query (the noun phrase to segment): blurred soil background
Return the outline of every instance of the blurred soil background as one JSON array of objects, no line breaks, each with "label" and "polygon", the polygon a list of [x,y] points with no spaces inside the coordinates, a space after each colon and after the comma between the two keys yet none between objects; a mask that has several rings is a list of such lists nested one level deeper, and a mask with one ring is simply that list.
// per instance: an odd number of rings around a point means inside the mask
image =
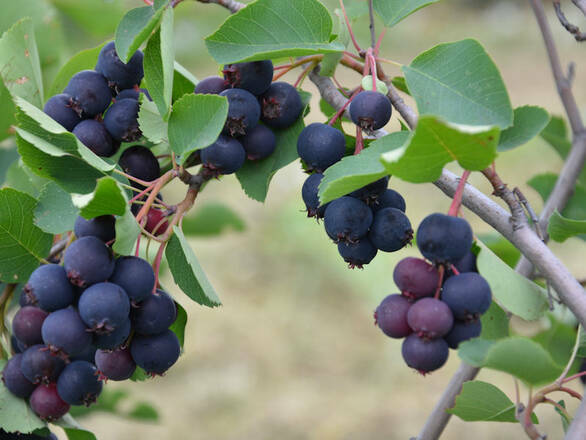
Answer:
[{"label": "blurred soil background", "polygon": [[[189,313],[185,350],[178,363],[163,377],[141,383],[109,383],[107,388],[128,390],[134,400],[150,402],[160,413],[159,423],[137,422],[96,411],[79,420],[102,440],[153,439],[232,440],[404,440],[416,435],[460,361],[453,351],[446,367],[424,378],[406,367],[400,355],[401,343],[384,336],[373,324],[372,311],[385,295],[396,292],[391,273],[398,259],[418,254],[415,246],[393,254],[382,253],[363,270],[348,270],[320,225],[305,217],[300,192],[304,176],[297,162],[276,174],[265,205],[246,198],[234,176],[210,183],[196,203],[227,203],[247,224],[244,232],[229,231],[218,237],[192,239],[192,245],[224,305],[214,310],[200,307],[181,294],[168,273],[162,281]],[[514,107],[527,104],[541,105],[554,114],[562,114],[543,44],[527,1],[450,0],[423,9],[386,32],[381,56],[407,64],[419,53],[439,43],[468,38],[477,38],[496,62],[505,81]],[[32,14],[45,31],[39,42],[48,84],[69,55],[112,38],[118,20],[127,9],[143,5],[141,1],[71,0],[38,0],[17,2],[14,16],[2,18],[3,31],[20,16]],[[186,1],[178,7],[175,21],[177,59],[199,78],[218,73],[218,66],[206,52],[204,40],[229,14],[221,7]],[[496,167],[505,181],[521,188],[537,210],[542,206],[539,196],[524,183],[534,174],[559,171],[562,163],[555,151],[539,138],[498,158]],[[428,213],[447,210],[451,201],[431,184],[415,185],[391,179],[391,187],[401,192],[407,201],[407,213],[415,229]],[[504,440],[525,438],[519,424],[489,423],[467,423],[453,417],[442,439]],[[583,109],[586,99],[584,51],[549,14],[563,62],[577,61],[575,93]],[[573,238],[562,245],[551,245],[577,276],[585,277],[583,243]],[[543,428],[552,440],[563,436],[559,416],[548,406],[537,410]],[[478,379],[496,384],[514,400],[513,380],[505,374],[483,370]],[[307,79],[303,87],[314,94],[312,110],[305,123],[326,120],[319,111],[317,91]],[[344,86],[355,87],[360,77],[340,66],[335,76]],[[468,211],[463,212],[478,235],[493,232]],[[368,23],[364,17],[355,23],[355,31],[365,46],[368,41]],[[168,203],[182,199],[182,185],[175,185],[163,192]],[[569,20],[584,26],[583,17],[573,13],[570,2],[565,2]],[[480,177],[471,180],[487,193],[491,191]],[[385,66],[389,75],[401,75],[396,66]],[[337,0],[322,1],[333,11]],[[399,129],[395,115],[388,129]],[[298,71],[286,79],[295,81]],[[460,174],[457,166],[449,167]]]}]

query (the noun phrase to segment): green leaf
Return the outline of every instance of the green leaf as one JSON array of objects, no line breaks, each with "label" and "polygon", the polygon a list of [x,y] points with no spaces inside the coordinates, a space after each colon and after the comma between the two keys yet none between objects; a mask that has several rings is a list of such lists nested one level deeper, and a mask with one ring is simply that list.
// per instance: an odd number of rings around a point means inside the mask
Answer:
[{"label": "green leaf", "polygon": [[[15,147],[11,146],[12,147],[6,148],[0,147],[0,185],[1,187],[7,177],[7,173],[10,167],[14,163],[17,161],[19,156]],[[1,88],[1,81],[0,86]]]},{"label": "green leaf", "polygon": [[552,357],[554,361],[559,365],[567,365],[574,346],[577,335],[574,325],[567,324],[557,319],[551,314],[548,315],[550,324],[549,328],[532,337],[532,339],[543,347]]},{"label": "green leaf", "polygon": [[70,194],[65,191],[54,182],[49,182],[42,188],[34,214],[34,223],[41,229],[46,232],[53,234],[60,234],[72,230],[79,211],[73,204]]},{"label": "green leaf", "polygon": [[[434,181],[440,177],[444,166],[455,159],[465,169],[475,171],[484,169],[492,163],[496,156],[496,148],[500,131],[495,127],[468,127],[458,126],[446,123],[433,116],[421,116],[418,124],[409,141],[399,148],[382,155],[382,160],[387,169],[388,173],[407,181],[417,183]],[[387,143],[388,135],[372,143]]]},{"label": "green leaf", "polygon": [[128,205],[127,206],[124,215],[117,217],[115,226],[116,234],[116,240],[112,247],[117,254],[124,255],[131,255],[134,251],[134,249],[138,235],[141,232],[138,224]]},{"label": "green leaf", "polygon": [[93,193],[80,195],[76,194],[72,194],[72,198],[74,205],[80,209],[80,215],[87,219],[109,214],[118,215],[122,215],[126,212],[127,202],[126,198],[122,189],[114,178],[110,177],[105,177],[98,180],[95,189]]},{"label": "green leaf", "polygon": [[488,341],[480,339],[476,339],[464,342],[459,347],[458,354],[463,360],[474,366],[488,368],[508,373],[531,385],[538,385],[553,381],[561,374],[563,367],[555,363],[551,356],[542,346],[528,338],[516,336],[494,341]]},{"label": "green leaf", "polygon": [[409,95],[411,95],[410,94],[405,78],[401,76],[396,76],[392,78],[391,83],[399,90]]},{"label": "green leaf", "polygon": [[168,328],[175,333],[180,343],[180,345],[183,349],[185,337],[185,328],[187,324],[188,317],[185,309],[178,303],[176,303],[177,315],[175,322]]},{"label": "green leaf", "polygon": [[438,2],[440,0],[374,0],[373,3],[375,12],[377,13],[387,27],[391,27],[398,23],[408,16],[420,9],[431,4]]},{"label": "green leaf", "polygon": [[160,27],[150,38],[146,47],[144,54],[144,73],[149,93],[158,108],[160,114],[164,120],[168,119],[171,109],[173,85],[174,73],[174,61],[175,53],[173,41],[174,37],[173,32],[173,8],[167,8],[163,14]]},{"label": "green leaf", "polygon": [[399,148],[404,144],[408,137],[407,132],[396,132],[384,137],[385,142],[373,142],[370,147],[364,150],[360,154],[345,157],[340,161],[326,169],[325,173],[319,188],[319,197],[322,204],[328,203],[330,201],[347,194],[381,178],[389,174],[380,161],[381,154]]},{"label": "green leaf", "polygon": [[565,158],[570,150],[571,146],[571,141],[568,136],[569,136],[568,130],[564,119],[557,116],[552,116],[549,122],[540,134],[540,136],[550,144],[558,153],[563,158]]},{"label": "green leaf", "polygon": [[516,265],[521,255],[519,250],[500,234],[494,233],[478,234],[479,239],[499,258],[505,262],[510,267],[514,268]]},{"label": "green leaf", "polygon": [[183,291],[188,296],[199,304],[214,307],[221,305],[221,303],[198,261],[193,251],[189,245],[183,233],[178,227],[173,226],[174,233],[166,246],[165,253],[174,281]]},{"label": "green leaf", "polygon": [[141,368],[137,366],[137,367],[135,371],[131,377],[130,380],[134,382],[141,382],[146,380],[150,378],[152,376],[150,376]]},{"label": "green leaf", "polygon": [[39,107],[44,106],[42,77],[38,53],[34,35],[33,21],[29,18],[25,18],[16,23],[13,27],[4,33],[0,39],[0,74],[7,88],[13,96],[19,96]]},{"label": "green leaf", "polygon": [[9,188],[5,188],[0,191],[0,231],[0,281],[11,283],[24,282],[38,265],[41,260],[48,254],[52,244],[52,236],[45,233],[33,224],[33,214],[37,201],[27,194]]},{"label": "green leaf", "polygon": [[217,62],[222,64],[243,61],[250,61],[284,57],[294,57],[306,55],[344,51],[344,46],[335,41],[331,42],[332,20],[326,8],[317,0],[297,0],[290,2],[279,0],[257,0],[229,17],[216,32],[205,39],[208,51]]},{"label": "green leaf", "polygon": [[156,144],[166,140],[167,136],[167,123],[162,118],[155,103],[147,100],[146,100],[141,103],[139,113],[139,117],[138,119],[140,128],[142,133],[147,139]]},{"label": "green leaf", "polygon": [[[453,414],[465,421],[477,421],[508,422],[517,423],[515,404],[498,388],[492,384],[481,381],[469,381],[463,384],[461,392],[456,398],[454,407],[447,410],[448,413]],[[538,423],[535,414],[532,414],[533,423]]]},{"label": "green leaf", "polygon": [[51,0],[52,3],[66,16],[83,30],[99,38],[111,35],[115,32],[117,23],[121,20],[124,14],[125,10],[123,3],[106,0],[94,0],[81,2],[78,0]]},{"label": "green leaf", "polygon": [[563,242],[569,238],[579,235],[586,234],[586,220],[575,220],[564,217],[556,210],[550,217],[548,227],[548,233],[552,239],[557,242]]},{"label": "green leaf", "polygon": [[534,320],[540,318],[548,308],[547,294],[544,289],[516,272],[500,259],[481,241],[477,240],[476,244],[480,247],[480,251],[477,257],[477,265],[479,271],[488,282],[492,291],[493,299],[497,300],[503,308],[520,317],[526,320]]},{"label": "green leaf", "polygon": [[145,402],[140,402],[134,406],[128,414],[128,417],[132,419],[146,421],[159,421],[159,416],[157,410],[151,405]]},{"label": "green leaf", "polygon": [[537,106],[525,106],[514,109],[514,118],[513,125],[502,132],[499,140],[498,151],[507,151],[516,147],[523,145],[541,133],[548,123],[550,117],[546,110]]},{"label": "green leaf", "polygon": [[[572,421],[568,418],[567,413],[562,412],[561,410],[556,407],[554,407],[555,411],[560,415],[562,421],[562,425],[564,433],[566,433],[569,426],[571,422]],[[564,400],[561,400],[557,402],[561,407],[565,409],[566,407]]]},{"label": "green leaf", "polygon": [[225,231],[231,229],[240,232],[245,230],[245,222],[238,214],[229,207],[220,203],[208,203],[200,206],[197,210],[194,215],[184,217],[182,222],[183,232],[189,236],[214,236],[219,235]]},{"label": "green leaf", "polygon": [[[0,141],[1,141],[13,135],[14,131],[12,127],[15,122],[15,112],[16,110],[9,91],[6,87],[3,81],[0,81]],[[0,168],[2,167],[2,163],[4,152],[0,147]],[[2,182],[1,175],[0,171],[0,182]]]},{"label": "green leaf", "polygon": [[91,432],[83,429],[77,428],[64,427],[63,429],[66,435],[68,440],[97,440],[94,434]]},{"label": "green leaf", "polygon": [[440,44],[416,57],[410,65],[402,67],[408,87],[416,102],[420,114],[429,114],[438,116],[452,123],[468,125],[497,126],[503,130],[513,124],[513,112],[507,91],[499,72],[493,61],[477,41],[469,39],[456,42]]},{"label": "green leaf", "polygon": [[187,93],[193,93],[195,87],[198,82],[197,78],[192,74],[183,66],[175,61],[174,66],[174,70],[173,89],[172,98],[173,102],[177,100]]},{"label": "green leaf", "polygon": [[225,97],[213,95],[198,95],[192,94],[184,96],[174,104],[172,113],[169,119],[168,132],[170,147],[179,156],[178,161],[182,165],[190,154],[197,150],[207,147],[216,141],[224,126],[228,112],[228,103]]},{"label": "green leaf", "polygon": [[158,420],[158,414],[154,407],[146,402],[138,402],[128,409],[131,395],[126,390],[120,389],[112,389],[105,387],[100,395],[100,397],[96,403],[89,407],[79,406],[72,406],[69,413],[76,418],[84,417],[98,411],[116,415],[120,417],[137,420],[145,420],[154,421]]},{"label": "green leaf", "polygon": [[488,311],[481,316],[482,331],[480,337],[480,338],[488,340],[495,340],[504,338],[509,336],[509,320],[506,314],[498,304],[494,301],[493,301]]},{"label": "green leaf", "polygon": [[6,178],[5,187],[9,187],[25,193],[37,199],[43,187],[48,181],[48,180],[38,176],[31,171],[23,162],[22,160],[15,160],[10,166],[7,171]]},{"label": "green leaf", "polygon": [[[159,24],[165,8],[163,7],[156,8],[153,6],[147,6],[130,10],[121,20],[116,30],[115,41],[116,52],[121,60],[126,64],[139,47],[144,43]],[[166,6],[168,0],[161,5]]]}]

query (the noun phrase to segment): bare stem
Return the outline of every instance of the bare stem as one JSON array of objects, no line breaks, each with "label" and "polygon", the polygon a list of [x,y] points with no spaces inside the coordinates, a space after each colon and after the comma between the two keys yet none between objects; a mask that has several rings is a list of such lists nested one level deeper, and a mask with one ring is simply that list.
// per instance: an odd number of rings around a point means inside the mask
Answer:
[{"label": "bare stem", "polygon": [[459,182],[451,205],[449,209],[448,215],[453,216],[457,216],[462,202],[462,197],[463,191],[466,185],[467,180],[470,174],[470,170],[465,170],[462,175]]},{"label": "bare stem", "polygon": [[371,48],[375,49],[376,45],[376,35],[375,31],[374,14],[373,0],[368,0],[369,14],[369,26],[371,37]]},{"label": "bare stem", "polygon": [[569,33],[573,35],[576,41],[586,41],[586,33],[582,33],[579,28],[579,27],[569,22],[569,21],[563,12],[560,4],[559,0],[554,0],[553,3],[556,14],[559,20],[562,25]]}]

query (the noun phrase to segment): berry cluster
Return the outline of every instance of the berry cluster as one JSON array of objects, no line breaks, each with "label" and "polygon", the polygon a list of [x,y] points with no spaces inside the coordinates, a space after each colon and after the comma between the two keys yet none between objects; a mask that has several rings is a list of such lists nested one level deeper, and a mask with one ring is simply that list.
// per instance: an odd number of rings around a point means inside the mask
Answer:
[{"label": "berry cluster", "polygon": [[[339,253],[351,268],[361,268],[372,261],[378,251],[393,252],[399,250],[412,241],[413,233],[409,220],[405,214],[406,204],[402,196],[397,192],[388,188],[389,177],[385,177],[321,206],[318,195],[319,187],[325,170],[342,159],[346,153],[346,139],[343,132],[327,124],[311,123],[301,133],[297,142],[298,154],[305,164],[305,168],[310,174],[303,184],[302,195],[309,217],[323,218],[326,232],[331,239],[337,244]],[[389,99],[381,93],[373,91],[362,91],[356,95],[350,104],[349,111],[352,120],[360,130],[370,131],[379,129],[389,122],[392,109]],[[355,148],[355,154],[359,154],[362,148]]]},{"label": "berry cluster", "polygon": [[172,298],[162,290],[154,290],[155,274],[147,261],[133,256],[121,256],[115,258],[108,244],[115,240],[114,216],[103,216],[88,220],[78,217],[74,231],[77,238],[64,252],[63,264],[46,264],[39,267],[32,273],[21,294],[19,309],[12,320],[14,354],[9,360],[2,373],[4,384],[14,395],[28,400],[33,411],[44,420],[56,420],[68,412],[70,405],[91,405],[101,393],[104,379],[119,381],[132,377],[137,365],[151,375],[161,375],[176,362],[180,353],[179,340],[169,328],[176,319],[176,306]]},{"label": "berry cluster", "polygon": [[375,322],[386,335],[392,338],[405,338],[402,347],[402,354],[406,364],[424,374],[440,368],[447,361],[449,348],[456,349],[460,343],[480,335],[481,331],[480,316],[489,309],[492,299],[491,290],[486,280],[477,273],[476,257],[471,250],[473,239],[472,231],[468,223],[463,219],[436,213],[425,218],[418,228],[416,241],[420,251],[427,260],[409,257],[402,260],[395,266],[393,278],[401,293],[387,296],[375,310]]},{"label": "berry cluster", "polygon": [[148,96],[148,92],[138,88],[143,77],[143,55],[141,51],[137,51],[126,64],[121,61],[116,52],[114,42],[110,42],[103,47],[99,54],[95,70],[86,70],[76,73],[70,80],[63,93],[51,97],[44,106],[44,112],[69,131],[73,132],[80,141],[97,155],[107,157],[114,155],[122,142],[133,142],[141,137],[138,121],[140,91]]},{"label": "berry cluster", "polygon": [[289,128],[299,117],[303,108],[301,98],[295,87],[283,82],[273,82],[273,63],[268,60],[225,65],[223,71],[224,78],[214,77],[205,78],[194,89],[195,94],[217,94],[227,98],[229,106],[228,115],[223,132],[213,144],[197,152],[204,168],[214,176],[231,174],[237,171],[243,166],[246,159],[253,161],[265,159],[275,152],[277,141],[274,130]]}]

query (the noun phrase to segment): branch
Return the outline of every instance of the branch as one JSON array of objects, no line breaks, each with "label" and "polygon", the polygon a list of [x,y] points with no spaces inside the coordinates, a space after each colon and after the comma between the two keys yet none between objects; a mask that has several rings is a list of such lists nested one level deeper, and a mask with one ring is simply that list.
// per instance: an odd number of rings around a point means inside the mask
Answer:
[{"label": "branch", "polygon": [[586,33],[582,33],[579,28],[579,27],[569,22],[562,10],[559,0],[554,0],[553,3],[556,14],[559,20],[562,25],[570,34],[574,35],[574,38],[579,42],[586,40]]},{"label": "branch", "polygon": [[586,0],[572,0],[572,1],[577,8],[581,10],[584,15],[586,15]]},{"label": "branch", "polygon": [[371,37],[371,48],[375,49],[376,43],[375,25],[374,18],[374,13],[373,0],[368,0],[369,14],[369,19],[370,23],[369,26]]},{"label": "branch", "polygon": [[232,13],[236,13],[247,5],[234,0],[196,0],[202,3],[208,3],[217,4],[227,9]]}]

